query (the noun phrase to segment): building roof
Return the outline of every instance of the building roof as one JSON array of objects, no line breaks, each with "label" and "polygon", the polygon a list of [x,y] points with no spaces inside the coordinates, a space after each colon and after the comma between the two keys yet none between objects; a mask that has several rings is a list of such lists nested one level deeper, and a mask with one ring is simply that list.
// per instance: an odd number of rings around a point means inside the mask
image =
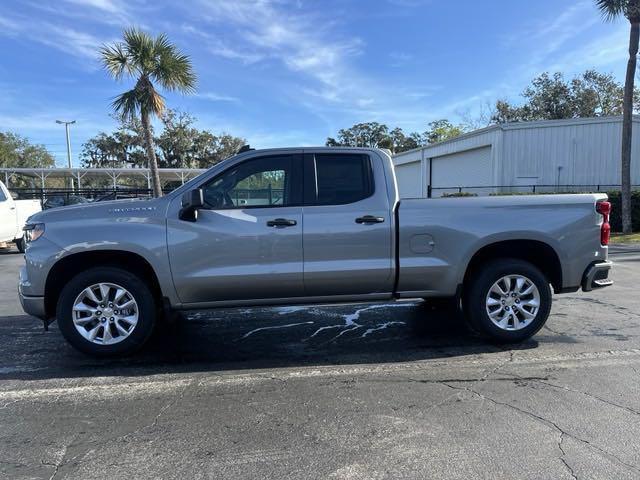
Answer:
[{"label": "building roof", "polygon": [[[405,155],[438,147],[444,145],[458,142],[494,131],[501,131],[532,128],[544,128],[566,126],[603,123],[614,123],[622,121],[622,116],[604,116],[600,117],[593,117],[535,121],[523,122],[512,122],[492,125],[466,133],[456,137],[439,142],[419,147],[399,153],[394,155],[394,159]],[[633,115],[633,122],[640,122],[640,115]],[[410,161],[405,163],[412,163]]]}]

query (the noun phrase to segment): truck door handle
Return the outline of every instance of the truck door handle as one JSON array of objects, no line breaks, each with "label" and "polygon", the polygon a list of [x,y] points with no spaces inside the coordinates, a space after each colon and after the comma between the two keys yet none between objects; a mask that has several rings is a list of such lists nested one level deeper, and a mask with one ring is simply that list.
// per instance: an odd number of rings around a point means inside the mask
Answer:
[{"label": "truck door handle", "polygon": [[382,223],[385,221],[384,217],[375,216],[371,215],[364,215],[366,216],[356,218],[355,221],[356,223],[361,224],[378,223]]},{"label": "truck door handle", "polygon": [[272,227],[288,227],[297,225],[297,221],[295,220],[280,218],[275,218],[277,219],[267,221],[267,226]]}]

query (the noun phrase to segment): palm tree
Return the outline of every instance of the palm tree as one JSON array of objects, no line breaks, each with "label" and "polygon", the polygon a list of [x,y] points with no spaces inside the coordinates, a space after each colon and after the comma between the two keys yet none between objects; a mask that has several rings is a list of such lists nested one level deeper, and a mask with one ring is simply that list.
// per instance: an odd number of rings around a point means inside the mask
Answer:
[{"label": "palm tree", "polygon": [[640,36],[640,0],[595,0],[597,6],[608,21],[623,16],[631,23],[629,46],[629,53],[624,90],[623,109],[622,157],[621,188],[623,233],[631,233],[632,229],[631,202],[631,160],[632,138],[632,125],[634,81]]},{"label": "palm tree", "polygon": [[191,93],[195,91],[196,77],[189,57],[179,52],[175,45],[170,42],[165,34],[161,34],[155,38],[135,27],[123,31],[123,42],[117,42],[111,45],[104,45],[100,51],[103,65],[115,80],[121,80],[124,76],[136,79],[134,88],[116,97],[112,104],[114,111],[125,119],[135,119],[138,114],[143,128],[145,145],[151,173],[154,197],[158,197],[162,195],[152,130],[150,120],[152,116],[160,116],[165,108],[164,97],[154,88],[154,82],[167,90]]}]

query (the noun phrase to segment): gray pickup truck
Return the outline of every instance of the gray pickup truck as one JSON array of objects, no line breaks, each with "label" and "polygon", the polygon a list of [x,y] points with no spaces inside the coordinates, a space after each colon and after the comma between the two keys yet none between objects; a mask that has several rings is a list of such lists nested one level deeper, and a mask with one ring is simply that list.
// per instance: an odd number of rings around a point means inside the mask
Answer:
[{"label": "gray pickup truck", "polygon": [[123,355],[140,348],[150,336],[155,324],[172,311],[220,307],[353,302],[386,302],[405,298],[456,299],[474,330],[494,341],[519,342],[535,334],[548,319],[553,294],[610,286],[608,252],[610,205],[603,194],[519,196],[474,198],[400,199],[390,156],[378,149],[301,148],[246,151],[226,160],[163,198],[147,200],[123,200],[55,209],[33,215],[25,228],[26,262],[19,276],[20,298],[25,311],[48,322],[55,318],[64,337],[77,349],[93,355]]}]

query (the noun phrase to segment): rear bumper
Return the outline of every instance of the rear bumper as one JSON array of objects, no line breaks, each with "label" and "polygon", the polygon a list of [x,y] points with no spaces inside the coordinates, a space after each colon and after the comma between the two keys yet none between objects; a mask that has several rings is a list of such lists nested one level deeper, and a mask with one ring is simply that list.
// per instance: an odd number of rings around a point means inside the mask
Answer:
[{"label": "rear bumper", "polygon": [[581,286],[583,291],[587,292],[592,290],[606,287],[612,285],[613,281],[608,278],[610,269],[612,268],[613,263],[609,261],[600,262],[590,265],[584,273]]}]

